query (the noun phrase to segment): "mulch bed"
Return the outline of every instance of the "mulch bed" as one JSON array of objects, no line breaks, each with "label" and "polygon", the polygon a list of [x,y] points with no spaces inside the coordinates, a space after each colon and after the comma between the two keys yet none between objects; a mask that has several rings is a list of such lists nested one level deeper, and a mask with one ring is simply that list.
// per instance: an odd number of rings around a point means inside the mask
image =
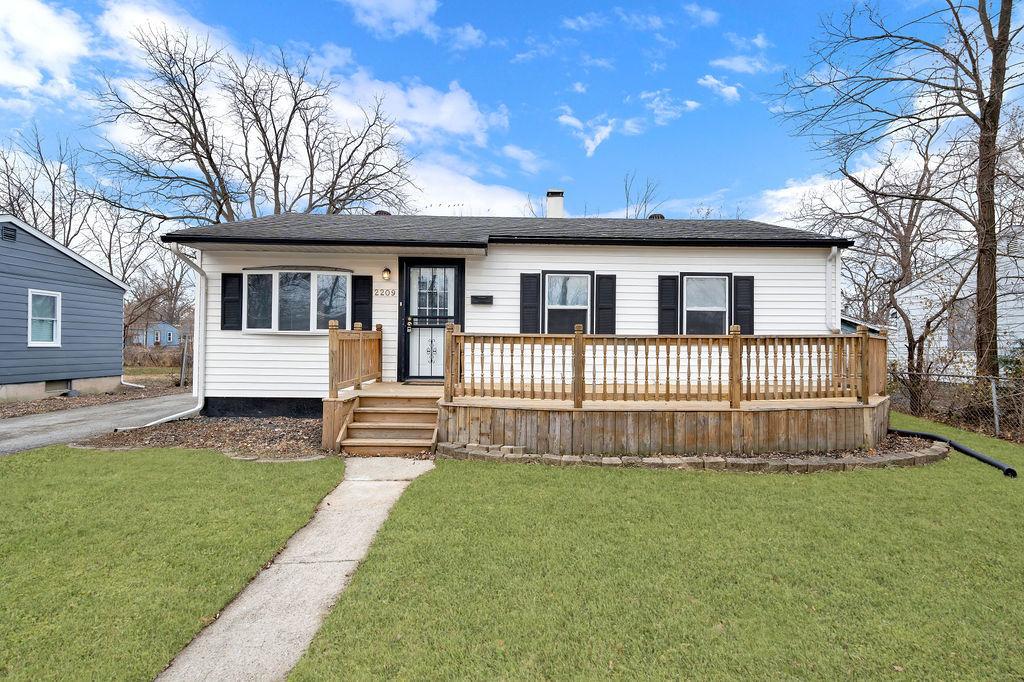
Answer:
[{"label": "mulch bed", "polygon": [[[932,441],[914,437],[910,437],[889,433],[874,448],[836,451],[814,454],[815,457],[838,459],[853,457],[880,457],[892,454],[901,453],[924,449],[932,445]],[[731,454],[732,457],[755,457],[769,459],[787,459],[799,455],[783,452],[772,452],[753,455],[741,454]]]},{"label": "mulch bed", "polygon": [[40,414],[74,408],[93,406],[138,399],[151,398],[187,392],[191,388],[174,386],[175,378],[169,375],[147,375],[143,376],[126,376],[125,381],[145,385],[143,389],[124,387],[111,393],[95,394],[86,394],[75,397],[55,396],[36,400],[8,403],[0,403],[0,419]]},{"label": "mulch bed", "polygon": [[305,458],[327,454],[321,447],[321,420],[317,418],[292,418],[278,417],[252,418],[234,417],[230,418],[195,417],[187,419],[169,422],[148,428],[107,434],[79,443],[90,447],[107,448],[154,448],[173,447],[217,450],[229,455],[279,460]]}]

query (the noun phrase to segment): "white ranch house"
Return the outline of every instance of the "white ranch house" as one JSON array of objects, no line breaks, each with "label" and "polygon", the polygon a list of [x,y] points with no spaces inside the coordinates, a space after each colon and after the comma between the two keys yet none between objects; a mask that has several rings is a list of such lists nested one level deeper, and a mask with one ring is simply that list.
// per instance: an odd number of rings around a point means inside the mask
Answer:
[{"label": "white ranch house", "polygon": [[[198,249],[200,278],[196,328],[196,389],[208,414],[319,414],[323,400],[357,401],[350,386],[370,376],[383,388],[418,382],[423,404],[468,407],[473,400],[537,400],[530,408],[594,410],[658,399],[666,411],[702,408],[712,412],[742,408],[738,402],[821,398],[821,409],[868,403],[867,373],[856,359],[868,353],[868,342],[840,333],[839,260],[848,240],[746,220],[635,220],[596,218],[527,218],[289,214],[172,232],[163,241]],[[362,409],[349,404],[334,435],[340,448],[351,426],[367,438],[352,438],[348,450],[357,451],[374,429],[355,427],[375,417],[364,392]],[[327,352],[331,320],[343,331],[360,327],[364,332],[337,332],[339,345]],[[561,192],[551,192],[548,215],[560,215]],[[353,370],[353,354],[374,347],[373,356]],[[446,436],[443,410],[433,437]],[[866,428],[855,427],[863,442]]]}]

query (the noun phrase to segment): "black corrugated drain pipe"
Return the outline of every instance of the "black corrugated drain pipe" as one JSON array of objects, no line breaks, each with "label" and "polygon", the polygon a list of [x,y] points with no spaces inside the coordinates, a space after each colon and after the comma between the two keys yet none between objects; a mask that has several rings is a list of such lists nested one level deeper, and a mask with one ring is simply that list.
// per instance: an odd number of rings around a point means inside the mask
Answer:
[{"label": "black corrugated drain pipe", "polygon": [[899,435],[911,437],[915,437],[947,443],[951,448],[959,452],[998,469],[1007,477],[1016,478],[1017,474],[1016,470],[1012,467],[995,459],[976,451],[969,447],[952,440],[944,436],[929,433],[893,428],[889,428],[889,432]]}]

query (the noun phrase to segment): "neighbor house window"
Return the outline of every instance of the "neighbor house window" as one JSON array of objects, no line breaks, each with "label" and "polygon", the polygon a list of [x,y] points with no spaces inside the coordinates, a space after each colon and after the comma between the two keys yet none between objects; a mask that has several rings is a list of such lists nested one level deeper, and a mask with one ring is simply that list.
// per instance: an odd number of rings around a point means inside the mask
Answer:
[{"label": "neighbor house window", "polygon": [[589,332],[589,326],[591,299],[591,275],[587,273],[545,273],[545,301],[546,333],[573,333],[576,324],[582,324],[585,332]]},{"label": "neighbor house window", "polygon": [[973,297],[955,300],[950,306],[948,323],[947,344],[950,351],[970,351],[974,349],[975,339],[975,309]]},{"label": "neighbor house window", "polygon": [[166,343],[170,344],[171,343],[173,342],[173,333],[171,332],[167,332],[166,337]]},{"label": "neighbor house window", "polygon": [[28,329],[28,347],[59,347],[61,343],[61,294],[56,292],[29,290],[28,295],[28,308],[29,312]]},{"label": "neighbor house window", "polygon": [[309,332],[328,329],[330,320],[336,320],[341,328],[348,327],[350,300],[349,293],[350,275],[312,271],[278,271],[271,272],[247,273],[243,295],[244,329],[250,331]]},{"label": "neighbor house window", "polygon": [[728,333],[728,312],[729,308],[728,291],[729,278],[725,276],[702,275],[684,276],[683,294],[684,334],[717,335]]}]

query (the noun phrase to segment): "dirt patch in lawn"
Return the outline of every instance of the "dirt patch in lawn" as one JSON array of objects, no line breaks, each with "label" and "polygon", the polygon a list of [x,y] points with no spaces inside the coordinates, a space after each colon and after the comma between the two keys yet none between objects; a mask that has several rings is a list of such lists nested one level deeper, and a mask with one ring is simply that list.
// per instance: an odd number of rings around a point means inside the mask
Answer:
[{"label": "dirt patch in lawn", "polygon": [[105,434],[81,443],[91,447],[116,448],[145,448],[174,447],[218,450],[228,455],[254,457],[266,459],[296,459],[327,454],[321,448],[321,420],[316,418],[296,418],[274,417],[261,418],[235,417],[227,418],[196,417],[166,423],[143,429]]},{"label": "dirt patch in lawn", "polygon": [[36,400],[8,403],[0,403],[0,419],[18,417],[51,412],[74,408],[100,405],[122,401],[157,397],[187,392],[191,388],[175,386],[178,377],[169,375],[125,376],[125,381],[142,385],[146,388],[137,388],[125,386],[114,392],[98,394],[85,394],[74,397],[56,396]]}]

